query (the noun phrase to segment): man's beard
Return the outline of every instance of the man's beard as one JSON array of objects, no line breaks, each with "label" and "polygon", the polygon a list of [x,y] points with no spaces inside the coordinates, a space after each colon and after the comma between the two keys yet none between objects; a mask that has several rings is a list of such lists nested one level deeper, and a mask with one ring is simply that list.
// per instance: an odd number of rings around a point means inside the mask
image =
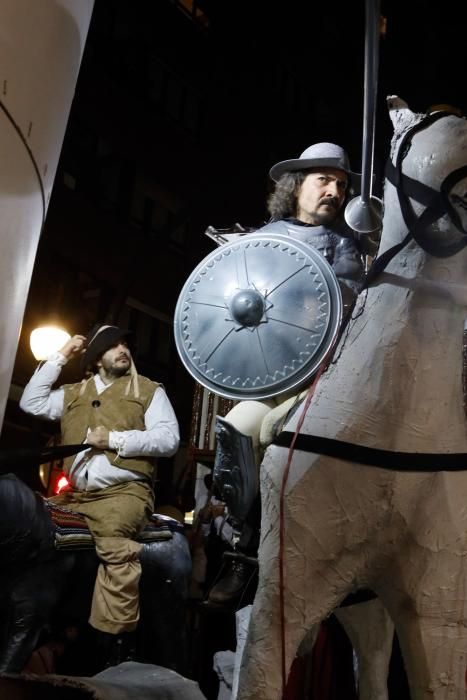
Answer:
[{"label": "man's beard", "polygon": [[108,375],[114,377],[114,378],[118,378],[125,375],[128,372],[129,366],[125,367],[121,366],[112,366],[107,372]]},{"label": "man's beard", "polygon": [[316,223],[315,225],[323,225],[330,224],[336,220],[337,216],[337,210],[332,211],[320,212],[319,211],[314,214],[314,219]]},{"label": "man's beard", "polygon": [[125,375],[128,371],[130,367],[131,361],[127,356],[125,356],[128,360],[128,365],[124,366],[125,365],[117,365],[117,361],[112,362],[114,363],[103,362],[102,366],[106,374],[109,378],[113,378],[115,379]]},{"label": "man's beard", "polygon": [[[325,225],[334,222],[338,215],[339,211],[339,206],[337,201],[332,198],[328,198],[320,202],[320,204],[317,209],[314,213],[314,218],[317,223],[315,225]],[[322,206],[320,206],[325,204],[328,205],[328,209],[324,210]]]}]

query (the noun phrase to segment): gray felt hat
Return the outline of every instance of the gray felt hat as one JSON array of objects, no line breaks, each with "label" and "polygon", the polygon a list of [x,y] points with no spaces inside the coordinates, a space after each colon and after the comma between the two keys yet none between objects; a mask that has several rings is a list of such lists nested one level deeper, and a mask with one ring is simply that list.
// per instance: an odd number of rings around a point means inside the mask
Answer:
[{"label": "gray felt hat", "polygon": [[316,168],[325,167],[338,169],[344,171],[350,178],[352,186],[356,189],[360,188],[361,174],[351,171],[348,155],[342,147],[332,143],[325,142],[321,142],[312,145],[304,151],[299,158],[282,161],[274,165],[269,172],[270,178],[276,182],[286,172],[304,170],[311,168]]}]

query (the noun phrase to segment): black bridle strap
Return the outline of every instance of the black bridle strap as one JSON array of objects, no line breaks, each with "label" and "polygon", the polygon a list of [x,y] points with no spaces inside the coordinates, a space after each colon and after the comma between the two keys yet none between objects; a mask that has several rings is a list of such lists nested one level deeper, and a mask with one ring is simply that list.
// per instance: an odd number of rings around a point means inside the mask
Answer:
[{"label": "black bridle strap", "polygon": [[432,223],[444,213],[437,208],[432,208],[427,208],[406,235],[400,243],[393,246],[376,258],[367,273],[362,289],[366,289],[385,269],[391,260],[413,239],[421,247],[430,254],[436,253],[437,257],[448,257],[455,254],[464,248],[467,244],[467,236],[445,248],[442,252],[438,250],[434,251],[427,240],[421,241],[420,236],[424,229]]},{"label": "black bridle strap", "polygon": [[[443,182],[439,192],[407,176],[402,173],[402,161],[398,157],[396,167],[389,159],[386,166],[386,179],[396,187],[399,200],[399,206],[404,220],[412,237],[423,250],[436,257],[448,257],[457,253],[467,245],[467,239],[459,216],[450,203],[449,198],[449,190],[457,181],[465,177],[467,167],[462,167],[449,174]],[[449,215],[456,228],[464,235],[460,240],[448,246],[442,247],[429,241],[423,235],[428,227],[445,214]],[[426,207],[425,211],[417,219],[409,198],[413,199]]]},{"label": "black bridle strap", "polygon": [[361,291],[369,287],[374,280],[381,274],[389,263],[409,242],[412,238],[412,233],[409,231],[404,239],[400,243],[393,246],[375,259],[368,271],[365,277],[364,283]]},{"label": "black bridle strap", "polygon": [[[366,276],[363,289],[368,288],[375,279],[381,274],[392,259],[413,239],[428,253],[441,257],[447,257],[458,252],[467,245],[467,237],[441,250],[437,247],[432,246],[429,242],[421,238],[424,229],[446,213],[450,215],[456,227],[464,233],[458,214],[450,205],[448,195],[449,189],[458,181],[467,175],[467,166],[463,166],[447,176],[441,187],[441,193],[402,174],[402,164],[414,133],[424,129],[440,119],[449,116],[449,112],[435,112],[427,116],[408,130],[404,136],[398,150],[395,166],[389,158],[386,168],[386,178],[395,186],[398,193],[401,212],[405,222],[409,230],[406,236],[400,243],[393,246],[375,259]],[[409,201],[409,196],[417,200],[427,208],[417,220]]]},{"label": "black bridle strap", "polygon": [[446,203],[446,207],[449,211],[449,215],[458,229],[466,233],[463,227],[462,222],[458,213],[454,208],[449,200],[449,193],[452,187],[459,181],[467,176],[467,164],[453,171],[446,177],[441,186],[441,193],[443,198]]},{"label": "black bridle strap", "polygon": [[[443,453],[399,452],[367,447],[339,440],[300,433],[296,438],[295,450],[323,455],[365,465],[403,472],[422,472],[455,471],[467,470],[467,453]],[[294,435],[293,431],[283,431],[273,440],[272,445],[289,448]]]}]

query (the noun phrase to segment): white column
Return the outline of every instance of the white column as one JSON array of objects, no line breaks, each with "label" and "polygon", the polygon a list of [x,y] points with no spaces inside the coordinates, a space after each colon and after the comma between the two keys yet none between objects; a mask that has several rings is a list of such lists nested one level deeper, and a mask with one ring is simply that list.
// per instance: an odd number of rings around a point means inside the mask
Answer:
[{"label": "white column", "polygon": [[0,426],[3,421],[5,407],[12,375],[19,336],[39,239],[53,184],[92,12],[94,0],[0,0],[0,340]]}]

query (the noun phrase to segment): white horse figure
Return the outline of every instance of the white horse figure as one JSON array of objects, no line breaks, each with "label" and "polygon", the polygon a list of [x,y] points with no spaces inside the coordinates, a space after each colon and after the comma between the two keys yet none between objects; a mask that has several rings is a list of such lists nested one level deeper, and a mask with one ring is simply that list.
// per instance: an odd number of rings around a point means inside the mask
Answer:
[{"label": "white horse figure", "polygon": [[[387,101],[395,131],[391,146],[392,182],[385,180],[383,232],[379,256],[406,237],[410,227],[418,241],[411,239],[389,262],[386,268],[359,297],[358,304],[330,366],[318,382],[300,432],[381,450],[402,453],[438,453],[437,464],[425,462],[429,470],[416,472],[412,455],[400,454],[396,470],[295,449],[282,499],[281,492],[289,451],[277,445],[269,446],[260,472],[263,510],[259,581],[239,679],[238,700],[280,700],[286,676],[302,639],[314,625],[326,617],[351,592],[363,587],[374,590],[394,620],[409,681],[412,700],[459,700],[466,697],[467,642],[467,471],[449,471],[449,453],[467,453],[467,439],[463,384],[464,319],[467,315],[467,235],[467,120],[446,114],[437,120],[412,112],[402,100],[394,96]],[[293,433],[300,418],[300,409],[285,427]],[[281,506],[285,525],[280,529]],[[281,615],[281,590],[285,606]]]}]

